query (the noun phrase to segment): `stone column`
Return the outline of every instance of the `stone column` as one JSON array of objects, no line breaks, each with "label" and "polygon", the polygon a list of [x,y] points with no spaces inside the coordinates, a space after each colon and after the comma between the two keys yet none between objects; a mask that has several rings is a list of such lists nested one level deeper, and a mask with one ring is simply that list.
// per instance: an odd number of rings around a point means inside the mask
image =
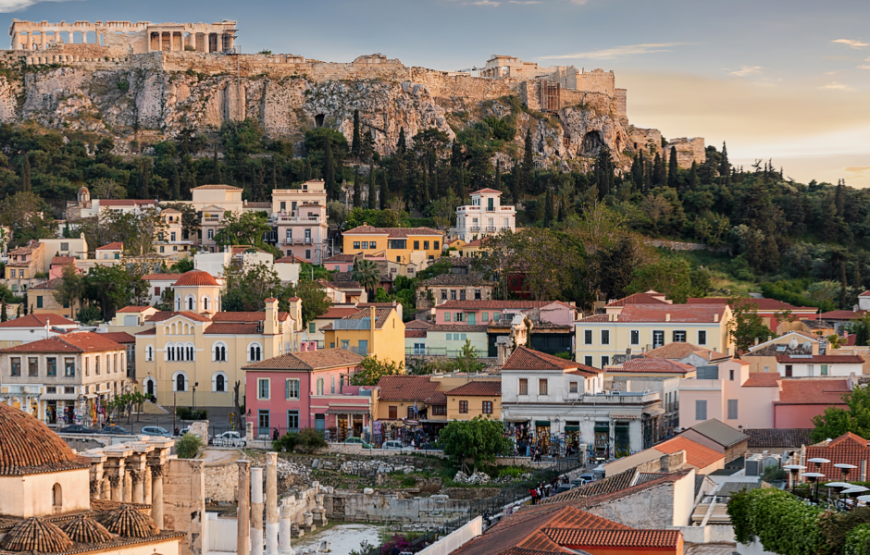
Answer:
[{"label": "stone column", "polygon": [[259,467],[251,468],[251,551],[250,555],[263,555],[263,472],[263,468]]},{"label": "stone column", "polygon": [[106,500],[110,500],[111,496],[111,486],[108,477],[104,477],[101,483],[101,492],[100,499]]},{"label": "stone column", "polygon": [[[26,50],[31,51],[32,51],[32,35],[29,31],[25,33],[25,40]],[[23,404],[22,402],[22,406],[24,406]]]},{"label": "stone column", "polygon": [[250,481],[251,474],[250,461],[237,461],[239,469],[238,499],[237,534],[237,555],[250,555],[250,492],[251,490]]},{"label": "stone column", "polygon": [[116,501],[123,501],[122,497],[123,495],[122,480],[121,476],[115,475],[109,476],[109,481],[111,485],[111,500]]},{"label": "stone column", "polygon": [[291,544],[291,533],[293,512],[291,507],[287,505],[282,505],[280,513],[279,536],[279,555],[296,555]]},{"label": "stone column", "polygon": [[164,512],[163,499],[163,464],[153,464],[149,466],[152,478],[151,499],[152,510],[151,514],[152,518],[161,530],[164,528],[163,517]]},{"label": "stone column", "polygon": [[47,35],[44,29],[41,34],[41,49],[44,51],[47,47]]},{"label": "stone column", "polygon": [[131,487],[132,491],[129,496],[134,504],[144,504],[143,493],[143,486],[144,479],[143,472],[137,469],[129,472],[131,479]]},{"label": "stone column", "polygon": [[266,555],[278,555],[278,537],[279,533],[278,502],[277,452],[271,452],[267,454],[266,465]]},{"label": "stone column", "polygon": [[163,38],[163,34],[162,30],[158,32],[158,51],[161,52],[163,51],[163,43],[162,45]]}]

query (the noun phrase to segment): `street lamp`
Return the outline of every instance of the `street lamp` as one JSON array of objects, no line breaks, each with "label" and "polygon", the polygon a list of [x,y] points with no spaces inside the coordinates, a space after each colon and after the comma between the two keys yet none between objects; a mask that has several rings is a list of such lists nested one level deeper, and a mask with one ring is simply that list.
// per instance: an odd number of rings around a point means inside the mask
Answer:
[{"label": "street lamp", "polygon": [[193,409],[195,412],[196,407],[195,400],[195,395],[197,386],[199,385],[198,382],[195,382],[194,384],[192,393],[193,399],[192,398],[193,404]]}]

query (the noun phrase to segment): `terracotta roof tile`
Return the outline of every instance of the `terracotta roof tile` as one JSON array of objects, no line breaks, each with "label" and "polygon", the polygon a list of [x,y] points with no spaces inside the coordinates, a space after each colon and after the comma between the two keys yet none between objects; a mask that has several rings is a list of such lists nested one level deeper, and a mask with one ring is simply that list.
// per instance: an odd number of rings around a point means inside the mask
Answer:
[{"label": "terracotta roof tile", "polygon": [[311,262],[305,258],[299,257],[295,255],[289,255],[278,259],[273,262],[275,264],[295,263],[300,264],[302,263],[311,264]]},{"label": "terracotta roof tile", "polygon": [[[712,304],[684,305],[659,304],[631,305],[626,306],[616,317],[616,322],[657,322],[684,323],[718,323],[723,321],[727,305],[723,303],[719,305]],[[607,322],[609,314],[592,316],[582,319],[581,322]]]},{"label": "terracotta roof tile", "polygon": [[407,329],[406,327],[405,334],[405,338],[427,338],[427,330],[421,329]]},{"label": "terracotta roof tile", "polygon": [[609,303],[604,307],[617,307],[635,304],[671,304],[648,293],[636,293]]},{"label": "terracotta roof tile", "polygon": [[[738,301],[742,303],[747,303],[755,305],[757,311],[763,312],[778,311],[782,310],[817,311],[817,307],[797,307],[785,302],[773,299],[763,298],[743,298]],[[731,298],[688,298],[686,304],[716,304],[727,303],[733,307],[734,303]]]},{"label": "terracotta roof tile", "polygon": [[695,372],[696,368],[688,364],[678,362],[662,358],[637,358],[626,361],[622,367],[608,367],[604,370],[609,373],[618,373],[622,372],[631,373],[671,373],[684,375],[691,372]]},{"label": "terracotta roof tile", "polygon": [[60,527],[72,541],[79,543],[94,544],[106,543],[112,540],[112,535],[105,527],[88,517],[80,514],[75,517],[71,520],[62,524]]},{"label": "terracotta roof tile", "polygon": [[757,372],[755,373],[750,373],[749,377],[742,387],[778,387],[778,381],[782,379],[779,373],[773,372],[774,373]]},{"label": "terracotta roof tile", "polygon": [[[248,323],[265,321],[265,311],[252,311],[248,312],[219,312],[214,314],[211,319],[214,323]],[[278,321],[284,321],[290,319],[289,313],[285,312],[279,312],[278,317]]]},{"label": "terracotta roof tile", "polygon": [[845,320],[853,320],[860,319],[867,311],[860,310],[856,311],[844,310],[835,310],[837,311],[826,312],[818,315],[815,319],[826,320],[836,320],[840,321]]},{"label": "terracotta roof tile", "polygon": [[851,391],[849,379],[816,379],[799,378],[795,379],[782,379],[779,400],[774,404],[819,405],[846,405],[841,396]]},{"label": "terracotta roof tile", "polygon": [[62,277],[58,277],[44,282],[30,288],[30,290],[54,290],[62,283],[63,279]]},{"label": "terracotta roof tile", "polygon": [[344,232],[343,235],[370,235],[374,234],[381,235],[386,235],[390,237],[429,236],[434,236],[443,237],[444,233],[434,229],[424,227],[410,228],[381,228],[363,225]]},{"label": "terracotta roof tile", "polygon": [[353,254],[345,254],[337,254],[324,260],[323,262],[324,264],[331,263],[341,263],[354,262],[357,256]]},{"label": "terracotta roof tile", "polygon": [[637,472],[636,467],[622,472],[584,485],[567,491],[552,497],[544,500],[545,503],[556,503],[593,497],[604,494],[608,494],[623,490],[631,486],[634,482]]},{"label": "terracotta roof tile", "polygon": [[[814,465],[806,464],[814,470],[824,474],[826,480],[834,481],[843,479],[843,475],[840,469],[833,465],[838,464],[851,464],[860,468],[865,460],[870,464],[870,449],[867,445],[867,440],[853,433],[847,433],[829,442],[806,447],[806,460],[814,458],[822,458],[832,461],[822,465],[817,471]],[[849,478],[856,479],[855,471],[851,472]]]},{"label": "terracotta roof tile", "polygon": [[437,389],[438,384],[431,381],[428,376],[396,375],[398,376],[385,376],[381,377],[378,383],[378,398],[382,401],[419,401],[423,402],[434,394]]},{"label": "terracotta roof tile", "polygon": [[145,311],[153,307],[149,306],[126,306],[117,311],[119,313],[140,313]]},{"label": "terracotta roof tile", "polygon": [[32,416],[10,405],[3,403],[0,406],[0,458],[0,475],[25,475],[59,471],[69,469],[89,468],[89,462],[75,454],[67,444],[44,424]]},{"label": "terracotta roof tile", "polygon": [[405,324],[406,329],[423,329],[427,330],[433,328],[434,324],[427,322],[423,320],[419,320],[415,319],[415,320],[410,321]]},{"label": "terracotta roof tile", "polygon": [[341,367],[357,367],[365,357],[343,349],[336,348],[322,350],[288,353],[243,367],[244,370],[314,370]]},{"label": "terracotta roof tile", "polygon": [[492,194],[499,194],[499,195],[503,194],[502,191],[496,190],[498,189],[488,188],[484,188],[470,193],[470,195],[489,193]]},{"label": "terracotta roof tile", "polygon": [[71,256],[54,256],[51,260],[51,266],[61,265],[59,266],[76,265],[76,258]]},{"label": "terracotta roof tile", "polygon": [[587,547],[656,548],[668,547],[675,548],[680,544],[681,532],[678,530],[631,530],[556,528],[546,528],[541,531],[560,546],[568,546],[583,549]]},{"label": "terracotta roof tile", "polygon": [[805,445],[811,445],[811,441],[810,436],[814,429],[798,428],[768,429],[746,429],[742,431],[749,437],[748,444],[748,448],[799,448]]},{"label": "terracotta roof tile", "polygon": [[427,398],[423,401],[428,405],[447,405],[447,394],[444,392],[436,390]]},{"label": "terracotta roof tile", "polygon": [[122,344],[135,344],[135,337],[127,332],[106,332],[98,334],[117,343]]},{"label": "terracotta roof tile", "polygon": [[160,534],[160,530],[154,521],[147,515],[129,505],[122,505],[121,507],[103,516],[100,520],[109,532],[115,534],[125,537],[147,538]]},{"label": "terracotta roof tile", "polygon": [[77,323],[62,316],[51,314],[29,314],[25,316],[4,322],[0,322],[0,329],[9,328],[44,328],[47,322],[52,326],[72,326],[77,325]]},{"label": "terracotta roof tile", "polygon": [[520,310],[538,308],[545,306],[552,303],[552,301],[543,301],[491,300],[467,300],[463,301],[457,300],[451,300],[437,306],[435,310],[446,309],[473,309]]},{"label": "terracotta roof tile", "polygon": [[581,370],[595,374],[598,374],[604,371],[592,367],[537,351],[521,346],[516,348],[504,364],[502,369],[511,370]]},{"label": "terracotta roof tile", "polygon": [[57,526],[40,518],[32,517],[22,521],[11,529],[0,542],[0,548],[8,551],[19,552],[29,551],[34,552],[52,553],[63,552],[73,547],[73,543],[67,535]]},{"label": "terracotta roof tile", "polygon": [[205,335],[262,335],[262,332],[259,327],[259,324],[255,322],[251,323],[235,323],[230,322],[226,323],[213,323],[206,328],[204,332]]},{"label": "terracotta roof tile", "polygon": [[243,191],[243,189],[227,185],[219,184],[209,184],[205,185],[199,186],[190,189],[193,190],[218,190],[239,191]]},{"label": "terracotta roof tile", "polygon": [[653,446],[654,450],[669,454],[684,450],[686,453],[686,462],[697,469],[702,469],[725,457],[724,455],[712,449],[691,440],[687,438],[678,436],[672,439]]},{"label": "terracotta roof tile", "polygon": [[91,332],[81,332],[79,333],[70,333],[2,349],[0,349],[1,353],[75,353],[98,352],[125,350],[124,346],[113,341],[104,335]]},{"label": "terracotta roof tile", "polygon": [[472,396],[501,397],[501,381],[471,381],[471,382],[450,390],[445,393],[449,396]]},{"label": "terracotta roof tile", "polygon": [[143,276],[143,280],[148,281],[178,281],[183,274],[161,273],[155,273],[151,274],[147,274]]},{"label": "terracotta roof tile", "polygon": [[646,352],[643,355],[648,358],[660,358],[673,360],[687,357],[694,354],[709,361],[731,358],[727,353],[721,353],[701,347],[685,342],[673,342],[668,344]]},{"label": "terracotta roof tile", "polygon": [[192,270],[183,274],[174,284],[175,287],[184,286],[220,286],[213,276],[207,272],[198,270]]},{"label": "terracotta roof tile", "polygon": [[105,250],[123,250],[123,242],[113,242],[95,249],[96,251]]},{"label": "terracotta roof tile", "polygon": [[146,320],[146,322],[159,322],[164,321],[176,316],[181,316],[195,321],[204,322],[210,322],[212,319],[194,312],[186,311],[177,312],[171,311],[161,311],[149,316]]},{"label": "terracotta roof tile", "polygon": [[325,313],[317,317],[316,319],[340,319],[355,313],[359,310],[354,307],[330,307]]}]

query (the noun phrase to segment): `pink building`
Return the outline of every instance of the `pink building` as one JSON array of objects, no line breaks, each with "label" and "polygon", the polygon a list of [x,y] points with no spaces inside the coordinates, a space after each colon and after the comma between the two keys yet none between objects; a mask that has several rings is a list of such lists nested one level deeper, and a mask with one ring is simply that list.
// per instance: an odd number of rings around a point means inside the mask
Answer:
[{"label": "pink building", "polygon": [[528,301],[476,300],[471,299],[450,301],[443,303],[435,308],[435,324],[440,325],[444,324],[457,325],[486,325],[491,321],[498,322],[504,319],[512,319],[514,315],[521,314],[527,315],[532,319],[556,325],[573,326],[576,320],[576,308],[571,304],[558,301]]},{"label": "pink building", "polygon": [[309,427],[328,433],[340,442],[349,437],[362,437],[371,431],[373,405],[370,388],[349,385],[350,375],[357,371],[364,357],[342,349],[317,350],[311,341],[304,346],[311,349],[282,355],[243,367],[246,373],[246,393],[247,419],[255,423],[257,437],[272,437],[276,429],[280,435]]},{"label": "pink building", "polygon": [[784,378],[778,373],[749,373],[750,364],[739,360],[731,360],[714,367],[698,368],[697,377],[681,380],[678,392],[680,427],[687,428],[714,418],[738,429],[775,428],[813,428],[812,418],[831,406],[845,407],[841,396],[852,389],[851,378]]}]

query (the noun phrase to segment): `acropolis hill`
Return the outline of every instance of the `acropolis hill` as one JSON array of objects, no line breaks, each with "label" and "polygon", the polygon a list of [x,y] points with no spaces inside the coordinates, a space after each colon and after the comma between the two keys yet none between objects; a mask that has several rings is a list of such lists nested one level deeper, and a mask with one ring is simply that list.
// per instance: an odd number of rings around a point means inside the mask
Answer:
[{"label": "acropolis hill", "polygon": [[[395,148],[401,128],[408,138],[427,127],[436,127],[453,137],[454,131],[489,117],[503,117],[520,106],[513,97],[524,105],[517,118],[521,130],[531,127],[537,156],[562,167],[588,167],[601,145],[607,145],[625,168],[636,151],[667,156],[674,145],[682,168],[704,160],[704,139],[674,139],[663,149],[660,130],[637,128],[629,124],[627,90],[617,88],[614,71],[580,69],[570,66],[544,67],[512,57],[495,55],[477,72],[451,72],[408,66],[379,54],[360,56],[350,63],[321,62],[290,54],[238,54],[235,48],[236,22],[205,23],[165,23],[110,21],[59,23],[15,21],[10,25],[11,50],[0,51],[0,122],[34,121],[42,125],[97,138],[111,133],[121,151],[132,140],[148,143],[187,129],[214,131],[226,120],[250,118],[260,121],[267,135],[300,141],[306,129],[328,125],[351,137],[353,110],[358,109],[363,130],[371,129],[378,152],[388,154]],[[514,141],[521,148],[523,132]]]}]

